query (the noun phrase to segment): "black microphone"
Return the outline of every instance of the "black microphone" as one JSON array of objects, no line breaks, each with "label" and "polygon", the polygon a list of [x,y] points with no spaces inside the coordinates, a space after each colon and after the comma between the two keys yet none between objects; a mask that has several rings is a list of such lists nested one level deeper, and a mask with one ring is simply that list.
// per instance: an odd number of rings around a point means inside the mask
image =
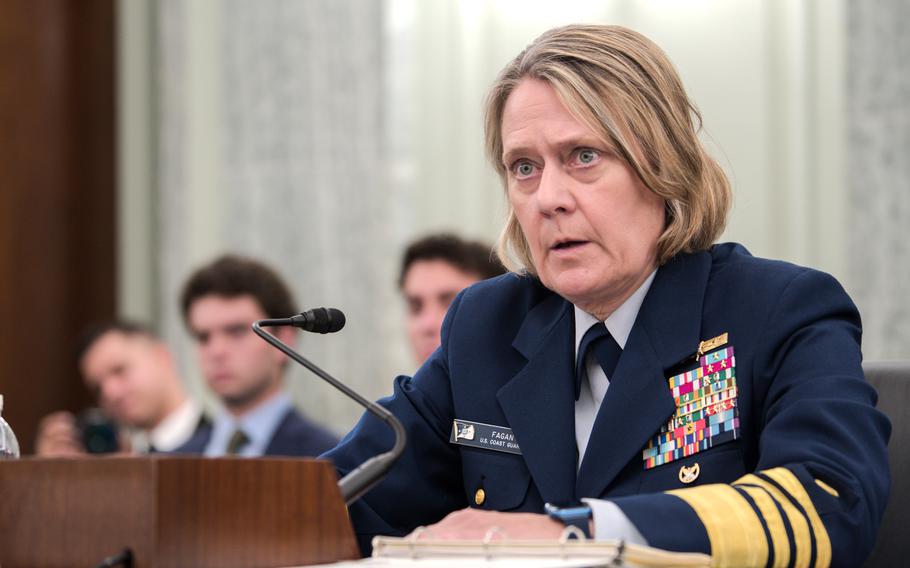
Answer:
[{"label": "black microphone", "polygon": [[347,505],[357,500],[380,482],[403,452],[406,442],[406,432],[400,421],[384,407],[366,399],[312,363],[276,337],[261,328],[265,327],[292,326],[319,333],[331,333],[339,331],[345,325],[345,316],[341,311],[333,308],[317,308],[289,318],[267,319],[254,322],[253,331],[263,339],[361,405],[369,412],[387,424],[395,433],[395,442],[390,450],[369,459],[340,479],[338,484],[341,494]]},{"label": "black microphone", "polygon": [[260,323],[264,326],[290,326],[297,327],[306,331],[323,334],[338,332],[343,328],[346,322],[345,316],[340,310],[333,308],[314,308],[306,311],[294,316],[287,318],[283,318],[263,320]]},{"label": "black microphone", "polygon": [[118,566],[122,566],[125,568],[132,568],[134,561],[134,554],[130,548],[125,548],[124,550],[117,554],[104,559],[98,564],[96,568],[114,568]]}]

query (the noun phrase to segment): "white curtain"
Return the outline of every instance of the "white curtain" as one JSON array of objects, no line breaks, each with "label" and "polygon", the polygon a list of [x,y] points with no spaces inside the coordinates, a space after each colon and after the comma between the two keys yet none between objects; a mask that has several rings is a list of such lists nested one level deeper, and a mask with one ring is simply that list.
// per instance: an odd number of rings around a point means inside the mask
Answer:
[{"label": "white curtain", "polygon": [[460,225],[493,236],[500,223],[502,207],[498,185],[482,158],[481,114],[483,95],[500,68],[541,32],[554,26],[578,21],[627,25],[653,38],[673,60],[705,120],[705,139],[734,182],[736,204],[725,238],[741,241],[757,254],[819,266],[844,278],[847,247],[842,232],[846,191],[842,159],[844,140],[843,36],[844,26],[841,1],[813,2],[806,0],[615,0],[611,2],[487,0],[482,2],[389,0],[389,61],[387,71],[396,88],[386,110],[396,126],[392,131],[397,186],[413,187],[422,221],[435,225],[455,217]]},{"label": "white curtain", "polygon": [[[243,1],[170,1],[159,4],[159,64],[160,122],[159,147],[160,304],[165,333],[178,352],[197,393],[204,392],[175,300],[190,270],[227,250],[252,255],[277,268],[293,288],[301,309],[322,306],[338,307],[347,314],[348,326],[336,336],[301,335],[299,345],[304,355],[373,398],[388,392],[393,374],[412,370],[401,342],[400,311],[395,294],[395,257],[400,246],[394,206],[385,191],[381,4],[371,0]],[[308,415],[342,432],[350,427],[362,410],[315,378],[296,368],[287,381],[289,390]]]},{"label": "white curtain", "polygon": [[849,35],[851,48],[848,53],[849,151],[850,218],[844,230],[849,237],[850,288],[863,316],[864,330],[864,353],[866,358],[910,358],[910,220],[910,36],[906,33],[910,24],[910,4],[903,0],[871,2],[852,0],[849,4]]}]

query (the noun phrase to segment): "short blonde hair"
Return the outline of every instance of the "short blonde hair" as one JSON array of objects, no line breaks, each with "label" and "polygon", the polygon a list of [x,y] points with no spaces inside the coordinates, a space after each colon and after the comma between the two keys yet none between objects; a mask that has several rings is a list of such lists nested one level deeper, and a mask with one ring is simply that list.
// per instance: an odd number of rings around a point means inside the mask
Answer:
[{"label": "short blonde hair", "polygon": [[[724,228],[732,199],[729,183],[720,166],[707,153],[698,138],[702,117],[687,96],[675,68],[661,49],[646,37],[625,27],[602,25],[571,25],[553,29],[541,35],[503,69],[490,91],[485,108],[485,145],[487,155],[506,187],[508,171],[502,161],[503,152],[501,122],[506,101],[516,86],[525,78],[544,80],[552,86],[570,113],[604,140],[618,156],[625,160],[647,188],[666,203],[666,223],[657,245],[658,263],[663,264],[678,253],[705,250],[718,238]],[[511,207],[498,244],[500,259],[513,271],[534,271],[529,247]]]}]

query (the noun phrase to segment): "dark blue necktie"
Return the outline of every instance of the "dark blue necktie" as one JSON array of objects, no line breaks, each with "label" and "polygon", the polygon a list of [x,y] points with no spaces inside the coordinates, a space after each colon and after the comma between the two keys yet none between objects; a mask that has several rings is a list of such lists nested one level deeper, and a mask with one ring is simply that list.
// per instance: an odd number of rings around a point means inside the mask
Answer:
[{"label": "dark blue necktie", "polygon": [[575,383],[575,400],[579,400],[581,384],[587,375],[585,362],[588,352],[592,351],[608,379],[611,378],[621,354],[622,350],[603,323],[598,322],[590,327],[583,337],[579,346],[576,364]]}]

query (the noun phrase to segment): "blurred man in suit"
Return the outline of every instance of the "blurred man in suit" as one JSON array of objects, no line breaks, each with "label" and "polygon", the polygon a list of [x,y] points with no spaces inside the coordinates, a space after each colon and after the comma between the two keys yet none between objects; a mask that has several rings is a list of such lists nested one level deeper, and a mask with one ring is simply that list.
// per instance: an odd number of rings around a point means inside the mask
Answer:
[{"label": "blurred man in suit", "polygon": [[410,345],[418,363],[423,363],[440,344],[440,331],[444,317],[451,302],[460,291],[473,283],[502,274],[505,270],[490,246],[479,242],[467,241],[453,234],[442,233],[427,236],[411,243],[403,255],[399,276],[399,287],[407,303],[407,332]]},{"label": "blurred man in suit", "polygon": [[[184,285],[181,302],[184,320],[195,341],[199,364],[210,389],[218,396],[224,407],[210,427],[202,430],[177,451],[181,453],[203,453],[207,456],[237,455],[242,456],[280,455],[285,456],[315,456],[334,446],[338,440],[335,436],[311,422],[295,409],[283,388],[283,377],[287,361],[284,355],[255,335],[251,329],[252,322],[266,318],[286,317],[298,311],[287,286],[273,270],[256,260],[227,254],[197,270]],[[275,335],[286,343],[293,344],[296,336],[294,328],[275,328]]]},{"label": "blurred man in suit", "polygon": [[[172,450],[186,442],[205,421],[199,406],[187,396],[169,348],[148,328],[134,322],[115,321],[98,326],[87,333],[80,346],[78,359],[81,372],[89,389],[96,393],[99,405],[105,414],[130,430],[129,435],[119,441],[119,450],[140,453]],[[86,454],[85,425],[79,426],[76,418],[70,412],[57,412],[44,418],[40,424],[36,442],[36,454],[44,456],[77,456]],[[110,450],[118,448],[115,432],[111,431],[113,445],[105,448],[94,447],[89,450]]]}]

